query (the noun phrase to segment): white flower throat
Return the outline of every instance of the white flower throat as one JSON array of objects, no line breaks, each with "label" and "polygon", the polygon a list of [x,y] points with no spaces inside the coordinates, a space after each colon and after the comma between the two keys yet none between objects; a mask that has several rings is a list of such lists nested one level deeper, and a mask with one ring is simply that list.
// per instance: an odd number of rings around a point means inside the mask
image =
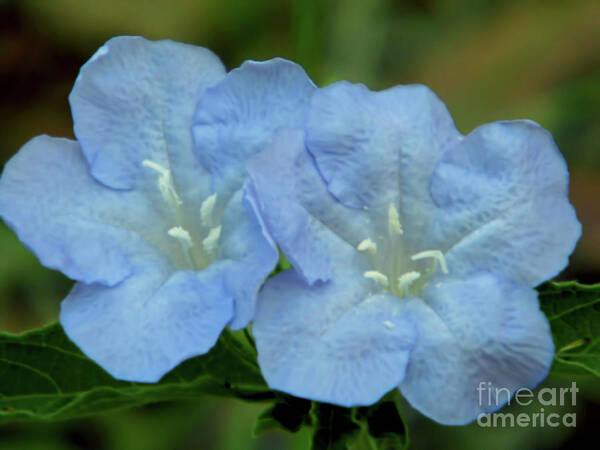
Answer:
[{"label": "white flower throat", "polygon": [[394,204],[390,204],[388,210],[387,236],[380,236],[377,241],[369,237],[360,242],[357,246],[357,250],[366,254],[374,269],[363,272],[363,276],[372,280],[380,286],[401,297],[418,295],[427,281],[435,273],[438,264],[443,274],[449,273],[443,253],[439,250],[433,249],[423,251],[410,255],[405,252],[403,239],[404,231],[400,221],[399,214]]},{"label": "white flower throat", "polygon": [[[217,194],[212,194],[203,201],[200,208],[200,226],[187,219],[184,210],[184,204],[175,187],[170,170],[150,160],[143,160],[142,165],[158,173],[157,185],[163,199],[174,212],[174,226],[167,231],[167,235],[179,242],[184,260],[189,269],[201,270],[209,265],[218,255],[221,232],[221,225],[217,225],[215,209]],[[200,245],[195,244],[200,241]]]}]

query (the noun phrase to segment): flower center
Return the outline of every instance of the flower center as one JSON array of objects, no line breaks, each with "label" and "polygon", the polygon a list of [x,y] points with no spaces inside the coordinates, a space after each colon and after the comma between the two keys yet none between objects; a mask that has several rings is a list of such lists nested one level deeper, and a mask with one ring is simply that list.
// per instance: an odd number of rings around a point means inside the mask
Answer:
[{"label": "flower center", "polygon": [[[217,194],[212,194],[203,201],[200,208],[200,224],[195,223],[196,221],[190,220],[184,207],[184,203],[177,190],[170,170],[150,160],[143,160],[142,165],[158,173],[157,185],[163,199],[173,212],[173,226],[166,231],[168,236],[178,241],[184,263],[182,268],[201,270],[206,267],[218,256],[221,231],[221,225],[216,225],[215,209]],[[172,258],[177,261],[182,258]]]},{"label": "flower center", "polygon": [[404,238],[404,231],[400,221],[399,213],[394,204],[390,204],[387,213],[387,235],[381,235],[376,238],[367,237],[357,245],[357,250],[364,253],[371,263],[374,269],[363,272],[363,276],[370,279],[379,286],[400,297],[418,296],[426,283],[435,274],[438,264],[443,274],[448,274],[448,268],[442,251],[435,249],[430,249],[412,254],[407,253]]}]

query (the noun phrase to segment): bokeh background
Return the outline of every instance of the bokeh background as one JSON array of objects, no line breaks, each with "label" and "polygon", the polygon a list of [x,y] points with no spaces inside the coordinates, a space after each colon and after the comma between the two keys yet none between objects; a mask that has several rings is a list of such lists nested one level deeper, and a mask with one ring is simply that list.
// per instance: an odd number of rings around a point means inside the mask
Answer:
[{"label": "bokeh background", "polygon": [[[483,122],[505,119],[530,118],[551,130],[571,169],[571,199],[585,231],[568,268],[560,277],[589,283],[600,282],[600,17],[600,3],[596,0],[323,0],[35,0],[0,1],[0,167],[29,139],[41,133],[72,138],[72,124],[67,98],[80,66],[110,37],[118,35],[142,35],[152,39],[169,38],[212,48],[230,69],[247,59],[261,60],[281,56],[301,63],[319,86],[344,78],[379,90],[396,84],[425,83],[437,92],[452,113],[459,130],[465,134]],[[270,433],[259,439],[251,439],[252,423],[264,406],[207,397],[201,401],[165,403],[70,422],[19,424],[0,427],[0,449],[305,449],[309,434]],[[414,448],[504,449],[585,448],[600,417],[600,387],[597,381],[583,377],[577,380],[581,389],[577,402],[578,428],[479,429],[476,425],[457,428],[439,426],[405,407]],[[59,274],[43,268],[4,225],[0,224],[0,331],[19,332],[56,320],[59,304],[72,283]],[[571,380],[549,379],[547,385],[564,385]]]}]

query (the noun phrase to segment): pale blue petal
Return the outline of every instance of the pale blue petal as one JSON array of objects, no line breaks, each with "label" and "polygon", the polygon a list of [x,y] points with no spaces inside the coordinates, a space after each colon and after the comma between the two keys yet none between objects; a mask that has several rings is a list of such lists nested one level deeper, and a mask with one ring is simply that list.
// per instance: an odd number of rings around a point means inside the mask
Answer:
[{"label": "pale blue petal", "polygon": [[254,204],[244,197],[243,190],[239,190],[234,195],[226,208],[223,216],[220,260],[227,263],[224,273],[224,281],[228,291],[233,297],[235,301],[235,315],[229,326],[233,329],[240,329],[246,327],[254,315],[257,294],[265,279],[274,269],[279,257],[279,253],[275,244],[269,235],[263,223],[257,216]]},{"label": "pale blue petal", "polygon": [[313,95],[307,123],[307,147],[314,156],[319,170],[328,184],[329,191],[345,205],[354,208],[369,207],[374,215],[383,213],[392,202],[398,208],[403,226],[408,236],[414,236],[421,232],[435,206],[429,191],[431,175],[436,163],[445,152],[457,144],[461,139],[445,106],[428,87],[420,85],[398,86],[379,92],[372,92],[363,85],[356,85],[345,82],[339,82],[319,90]]},{"label": "pale blue petal", "polygon": [[199,103],[196,111],[193,130],[198,158],[213,176],[213,190],[233,192],[241,187],[244,181],[244,165],[247,159],[265,148],[275,130],[283,126],[298,126],[302,122],[310,95],[315,88],[312,82],[300,66],[284,59],[278,58],[263,62],[247,61],[240,67],[231,71],[221,83],[206,90]]},{"label": "pale blue petal", "polygon": [[530,120],[488,124],[477,128],[460,145],[446,154],[434,173],[432,181],[432,196],[440,208],[425,239],[433,248],[440,248],[445,252],[450,272],[457,277],[477,270],[488,270],[505,275],[526,285],[534,286],[554,276],[568,264],[568,258],[581,234],[581,227],[568,200],[568,171],[564,160],[548,132]]},{"label": "pale blue petal", "polygon": [[114,287],[77,283],[61,305],[60,320],[68,336],[91,358],[116,378],[130,381],[155,382],[185,359],[207,352],[215,343],[233,313],[233,301],[225,291],[220,268],[217,264],[202,271],[181,271],[171,274],[168,266],[153,264],[137,268],[135,274]]},{"label": "pale blue petal", "polygon": [[[553,361],[554,347],[548,321],[539,308],[536,291],[486,273],[479,273],[468,279],[454,279],[428,283],[422,295],[426,303],[420,300],[409,301],[407,314],[418,327],[419,339],[411,355],[405,378],[399,387],[402,393],[412,406],[431,418],[443,424],[460,425],[473,421],[482,413],[490,413],[502,407],[516,390],[522,387],[532,389],[545,378]],[[486,389],[491,389],[491,403]]]},{"label": "pale blue petal", "polygon": [[315,168],[313,160],[304,148],[303,131],[296,129],[282,129],[274,138],[271,146],[250,160],[247,166],[251,181],[249,192],[262,216],[267,228],[284,253],[309,284],[319,280],[325,281],[336,273],[341,274],[349,267],[354,270],[367,264],[356,250],[356,245],[374,233],[372,224],[366,211],[357,211],[344,207],[328,192],[325,184]]},{"label": "pale blue petal", "polygon": [[71,278],[88,283],[114,285],[129,276],[138,260],[162,258],[154,243],[170,244],[160,234],[160,219],[142,195],[134,191],[117,191],[106,188],[89,175],[86,163],[77,142],[41,136],[31,140],[6,164],[0,183],[0,216],[16,233],[22,242],[35,253],[44,265],[61,271]]},{"label": "pale blue petal", "polygon": [[140,165],[146,158],[172,170],[176,175],[176,184],[181,191],[198,189],[192,183],[209,182],[208,178],[201,179],[198,165],[193,156],[193,142],[190,128],[195,106],[205,88],[221,80],[226,72],[217,57],[207,49],[168,40],[150,41],[140,37],[117,37],[108,41],[82,68],[69,98],[72,110],[75,134],[90,165],[92,175],[105,184],[114,188],[129,189],[144,183],[139,176],[149,170]]},{"label": "pale blue petal", "polygon": [[388,293],[369,294],[370,281],[363,278],[360,273],[352,276],[337,278],[333,281],[309,286],[294,271],[286,271],[269,280],[260,294],[253,329],[258,351],[258,361],[269,387],[301,397],[345,406],[370,405],[398,384],[403,378],[410,351],[416,338],[414,326],[400,315],[401,300]]}]

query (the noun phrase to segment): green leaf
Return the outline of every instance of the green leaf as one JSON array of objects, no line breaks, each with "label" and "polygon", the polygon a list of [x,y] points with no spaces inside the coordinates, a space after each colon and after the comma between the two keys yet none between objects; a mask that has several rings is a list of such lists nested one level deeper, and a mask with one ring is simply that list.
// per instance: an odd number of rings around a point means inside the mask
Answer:
[{"label": "green leaf", "polygon": [[311,413],[315,427],[312,450],[399,450],[406,449],[409,443],[407,427],[401,415],[398,400],[398,391],[394,389],[374,405],[367,407],[359,407],[351,409],[315,402]]},{"label": "green leaf", "polygon": [[291,264],[287,258],[280,249],[279,252],[279,259],[277,264],[274,270],[273,271],[268,277],[272,277],[283,271],[290,269],[292,267]]},{"label": "green leaf", "polygon": [[55,324],[20,335],[0,333],[0,423],[28,419],[65,419],[93,414],[117,408],[128,407],[159,401],[193,398],[207,394],[238,397],[248,400],[275,399],[275,394],[269,391],[260,373],[253,350],[238,340],[234,334],[225,329],[219,341],[208,354],[185,361],[169,373],[158,383],[149,384],[127,382],[116,380],[83,354],[65,335],[60,325]]},{"label": "green leaf", "polygon": [[349,442],[351,438],[359,436],[361,429],[360,425],[354,421],[352,409],[337,406],[323,403],[315,403],[311,412],[315,426],[315,430],[313,436],[311,450],[346,450]]},{"label": "green leaf", "polygon": [[407,449],[409,442],[408,429],[400,413],[400,408],[398,402],[398,392],[395,388],[378,403],[368,408],[360,408],[357,413],[357,417],[361,418],[366,424],[366,429],[370,437],[373,444],[372,448],[379,450],[396,450]]},{"label": "green leaf", "polygon": [[309,415],[312,405],[312,401],[281,394],[278,394],[277,400],[262,413],[257,420],[253,432],[254,436],[258,436],[266,431],[278,429],[294,433],[298,431],[304,424],[310,424],[310,419]]},{"label": "green leaf", "polygon": [[600,377],[600,284],[592,285],[584,285],[574,282],[565,282],[559,283],[549,282],[538,287],[541,309],[547,316],[550,323],[556,349],[555,363],[552,368],[552,373],[556,374],[565,373],[591,373]]}]

